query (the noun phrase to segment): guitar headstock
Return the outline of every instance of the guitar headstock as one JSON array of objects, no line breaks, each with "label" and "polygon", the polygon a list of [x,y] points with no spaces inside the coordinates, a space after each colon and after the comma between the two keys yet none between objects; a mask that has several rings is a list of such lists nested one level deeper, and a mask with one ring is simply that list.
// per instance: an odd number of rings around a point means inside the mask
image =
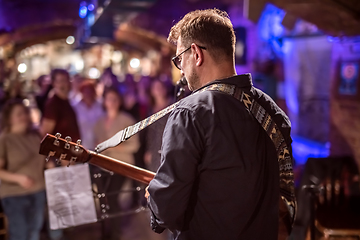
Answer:
[{"label": "guitar headstock", "polygon": [[90,155],[89,151],[84,148],[81,144],[81,140],[77,140],[76,144],[72,141],[70,137],[66,137],[65,139],[61,138],[61,134],[57,133],[55,136],[50,134],[46,135],[41,142],[40,147],[39,153],[48,157],[46,158],[47,162],[50,158],[56,159],[58,162],[64,160],[69,161],[69,166],[71,162],[80,162],[82,163],[87,162]]}]

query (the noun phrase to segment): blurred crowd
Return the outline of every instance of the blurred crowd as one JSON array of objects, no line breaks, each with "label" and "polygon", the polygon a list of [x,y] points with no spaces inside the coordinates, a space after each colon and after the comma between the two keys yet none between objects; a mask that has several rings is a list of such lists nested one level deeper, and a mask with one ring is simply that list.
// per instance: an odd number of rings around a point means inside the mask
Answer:
[{"label": "blurred crowd", "polygon": [[[138,77],[128,74],[121,77],[115,76],[109,68],[104,71],[99,79],[87,79],[79,75],[71,76],[65,69],[55,69],[48,75],[44,75],[39,77],[33,90],[24,94],[24,85],[20,82],[11,83],[7,91],[0,94],[1,118],[0,151],[0,198],[8,223],[9,240],[37,240],[44,223],[46,199],[43,169],[57,167],[54,161],[44,162],[45,157],[38,154],[41,138],[47,133],[53,134],[61,133],[63,138],[70,136],[75,143],[79,138],[86,149],[93,150],[97,144],[111,137],[119,131],[139,121],[164,108],[174,102],[174,85],[169,77],[163,76],[156,78],[142,76]],[[156,172],[160,162],[161,137],[166,122],[165,117],[117,147],[104,151],[103,154]],[[113,174],[101,185],[109,192],[119,192],[126,185],[136,187],[135,183],[120,175]],[[108,234],[110,239],[120,239],[119,221],[115,219],[110,221]],[[112,211],[117,212],[124,210],[117,198],[108,201],[109,207]],[[62,230],[53,231],[48,230],[49,239],[64,239]],[[132,202],[141,200],[141,196],[133,195]],[[102,171],[93,167],[90,171]]]}]

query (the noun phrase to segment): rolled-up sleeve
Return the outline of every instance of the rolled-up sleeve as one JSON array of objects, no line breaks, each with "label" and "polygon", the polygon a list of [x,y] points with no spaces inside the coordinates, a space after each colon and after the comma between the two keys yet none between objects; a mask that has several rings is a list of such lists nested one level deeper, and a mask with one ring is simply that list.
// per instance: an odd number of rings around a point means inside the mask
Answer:
[{"label": "rolled-up sleeve", "polygon": [[197,176],[197,170],[204,146],[203,135],[199,121],[195,118],[196,114],[188,109],[179,108],[173,111],[169,117],[164,132],[162,146],[161,164],[154,179],[149,183],[149,190],[150,196],[148,200],[149,206],[153,214],[156,218],[156,222],[162,227],[170,229],[183,229],[185,213],[188,206],[190,196],[194,182]]}]

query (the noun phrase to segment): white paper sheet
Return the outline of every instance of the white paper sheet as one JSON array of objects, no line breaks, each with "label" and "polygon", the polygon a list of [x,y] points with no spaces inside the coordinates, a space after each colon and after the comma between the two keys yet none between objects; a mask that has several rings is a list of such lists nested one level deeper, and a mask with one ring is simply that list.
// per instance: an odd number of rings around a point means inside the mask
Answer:
[{"label": "white paper sheet", "polygon": [[69,167],[61,167],[45,170],[45,178],[49,217],[51,229],[60,229],[90,223],[96,222],[97,220],[95,204],[91,187],[91,182],[88,164],[81,164],[77,165],[73,165]]}]

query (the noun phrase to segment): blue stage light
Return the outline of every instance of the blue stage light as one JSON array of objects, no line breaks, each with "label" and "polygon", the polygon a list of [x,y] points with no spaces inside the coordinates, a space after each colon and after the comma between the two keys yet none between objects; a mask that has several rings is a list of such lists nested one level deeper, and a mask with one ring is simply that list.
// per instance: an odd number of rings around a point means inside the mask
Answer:
[{"label": "blue stage light", "polygon": [[80,3],[79,13],[79,17],[81,18],[85,18],[87,15],[87,10],[88,12],[86,1],[85,3],[84,1]]},{"label": "blue stage light", "polygon": [[88,10],[91,11],[93,11],[95,8],[94,4],[89,4],[88,6]]},{"label": "blue stage light", "polygon": [[87,8],[84,6],[82,6],[81,8],[80,6],[79,13],[80,18],[85,18],[87,14]]},{"label": "blue stage light", "polygon": [[296,165],[300,165],[305,164],[308,158],[324,158],[329,156],[330,154],[330,143],[322,143],[309,139],[298,136],[293,135],[292,138],[293,140],[292,145],[292,149],[294,160],[295,158]]}]

